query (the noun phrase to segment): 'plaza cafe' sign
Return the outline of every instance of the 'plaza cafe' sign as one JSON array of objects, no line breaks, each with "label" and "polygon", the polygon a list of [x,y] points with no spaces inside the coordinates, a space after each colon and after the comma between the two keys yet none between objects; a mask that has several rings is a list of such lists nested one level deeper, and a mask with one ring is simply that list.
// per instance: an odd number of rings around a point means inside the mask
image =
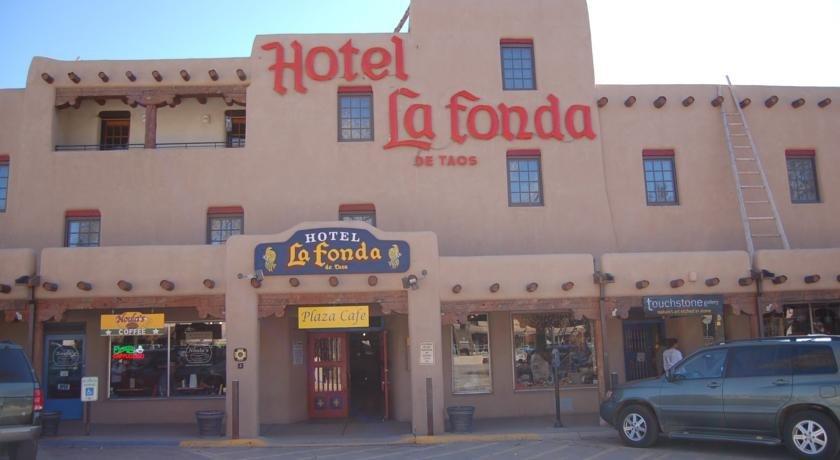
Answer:
[{"label": "'plaza cafe' sign", "polygon": [[297,275],[339,273],[345,274],[364,273],[399,273],[408,271],[410,260],[410,248],[406,241],[389,241],[379,240],[367,230],[350,228],[322,228],[296,231],[288,241],[277,243],[261,243],[255,249],[254,262],[255,270],[261,270],[265,276],[274,275]]},{"label": "'plaza cafe' sign", "polygon": [[[544,103],[532,111],[525,107],[501,103],[494,105],[479,103],[480,97],[466,90],[454,92],[445,108],[449,111],[449,136],[456,144],[464,144],[468,139],[491,140],[500,136],[508,141],[538,139],[559,141],[596,138],[592,122],[590,105],[574,104],[562,110],[559,99],[553,94],[547,94]],[[267,68],[274,73],[274,90],[282,96],[288,92],[285,80],[291,80],[293,91],[303,94],[308,92],[308,80],[315,82],[329,81],[339,77],[349,83],[357,80],[362,73],[368,80],[377,81],[392,75],[398,80],[407,81],[409,76],[405,68],[404,41],[398,36],[391,36],[389,48],[376,46],[363,50],[354,46],[351,38],[336,50],[326,46],[315,46],[306,50],[297,39],[286,45],[276,41],[263,44],[261,49],[274,52],[274,63]],[[388,96],[389,138],[383,149],[406,147],[429,151],[437,136],[432,123],[433,106],[422,102],[422,95],[406,87],[399,87]],[[477,165],[476,156],[428,155],[417,155],[415,166],[450,166]]]}]

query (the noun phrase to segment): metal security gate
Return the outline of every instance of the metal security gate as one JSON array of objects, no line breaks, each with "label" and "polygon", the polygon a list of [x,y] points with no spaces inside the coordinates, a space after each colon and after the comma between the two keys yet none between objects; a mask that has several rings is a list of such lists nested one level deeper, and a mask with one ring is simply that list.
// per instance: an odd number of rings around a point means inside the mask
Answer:
[{"label": "metal security gate", "polygon": [[661,359],[661,352],[664,345],[663,322],[659,320],[651,321],[624,321],[623,330],[626,380],[629,381],[658,376],[662,364],[657,361]]}]

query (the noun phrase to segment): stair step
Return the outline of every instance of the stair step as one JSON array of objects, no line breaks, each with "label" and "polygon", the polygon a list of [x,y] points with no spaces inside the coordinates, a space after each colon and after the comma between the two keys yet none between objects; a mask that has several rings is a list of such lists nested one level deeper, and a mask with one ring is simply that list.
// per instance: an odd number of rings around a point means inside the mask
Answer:
[{"label": "stair step", "polygon": [[745,189],[755,189],[764,188],[764,186],[762,185],[741,185],[740,188]]},{"label": "stair step", "polygon": [[738,172],[738,174],[745,175],[760,175],[760,172],[756,171],[744,171],[742,172]]},{"label": "stair step", "polygon": [[736,148],[745,149],[749,149],[752,147],[748,145],[744,146],[738,146],[734,145],[731,147]]},{"label": "stair step", "polygon": [[755,158],[751,157],[736,157],[736,160],[739,161],[756,161]]},{"label": "stair step", "polygon": [[731,123],[727,123],[731,126],[742,126],[745,124],[738,122],[735,122]]},{"label": "stair step", "polygon": [[782,235],[778,234],[751,234],[751,237],[758,238],[778,238]]},{"label": "stair step", "polygon": [[748,220],[755,221],[768,221],[775,220],[775,218],[771,216],[766,216],[768,217],[748,217]]},{"label": "stair step", "polygon": [[744,204],[769,204],[769,201],[767,200],[753,200],[749,201],[744,201]]}]

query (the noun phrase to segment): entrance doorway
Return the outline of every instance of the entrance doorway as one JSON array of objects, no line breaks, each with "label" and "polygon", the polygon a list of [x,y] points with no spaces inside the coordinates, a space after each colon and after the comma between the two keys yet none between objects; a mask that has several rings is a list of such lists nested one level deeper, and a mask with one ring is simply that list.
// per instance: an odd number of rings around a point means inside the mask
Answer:
[{"label": "entrance doorway", "polygon": [[626,381],[630,381],[659,376],[662,367],[661,358],[664,345],[664,322],[660,320],[644,320],[642,321],[624,321],[623,328]]},{"label": "entrance doorway", "polygon": [[386,420],[390,417],[387,341],[387,331],[378,331],[309,333],[308,338],[309,348],[308,365],[309,369],[308,396],[309,416],[313,419],[345,418],[350,417],[366,420]]},{"label": "entrance doorway", "polygon": [[60,411],[64,420],[77,420],[82,418],[81,387],[81,380],[84,375],[85,337],[81,334],[47,334],[44,339],[44,363],[42,385],[45,397],[44,406],[46,410]]}]

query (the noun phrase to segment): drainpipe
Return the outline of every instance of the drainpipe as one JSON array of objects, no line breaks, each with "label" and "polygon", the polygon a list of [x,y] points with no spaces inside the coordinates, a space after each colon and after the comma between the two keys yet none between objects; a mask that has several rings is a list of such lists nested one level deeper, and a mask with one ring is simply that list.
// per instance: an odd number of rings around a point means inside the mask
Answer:
[{"label": "drainpipe", "polygon": [[758,325],[758,329],[759,337],[761,338],[765,336],[764,326],[763,321],[763,316],[764,312],[762,308],[763,288],[763,274],[760,270],[757,271],[756,282],[756,312]]}]

